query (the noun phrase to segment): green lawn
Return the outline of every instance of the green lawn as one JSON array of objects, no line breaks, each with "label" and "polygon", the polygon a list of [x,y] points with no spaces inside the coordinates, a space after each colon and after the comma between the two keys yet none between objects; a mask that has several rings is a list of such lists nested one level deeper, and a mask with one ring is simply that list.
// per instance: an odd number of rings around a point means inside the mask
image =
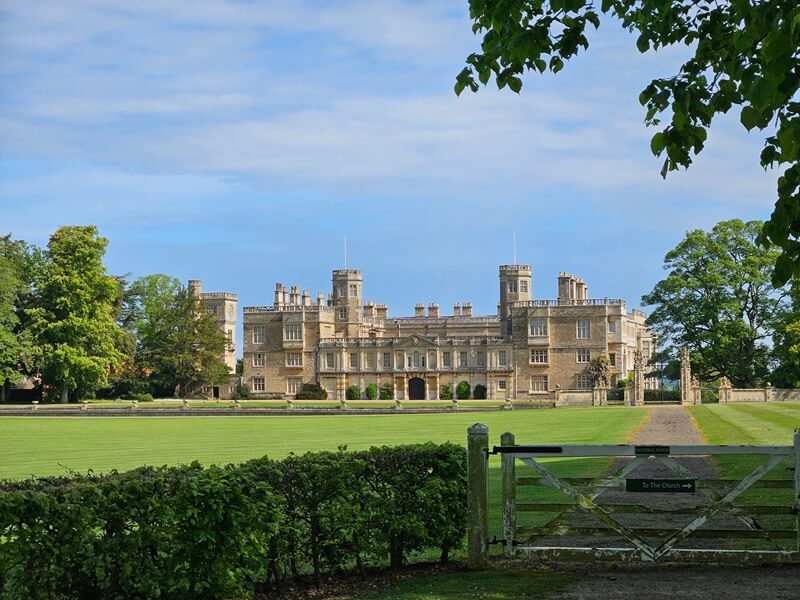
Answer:
[{"label": "green lawn", "polygon": [[374,445],[388,445],[427,441],[464,443],[468,426],[479,420],[490,427],[491,443],[498,444],[501,432],[513,430],[519,441],[530,442],[615,443],[625,441],[646,416],[646,409],[609,408],[573,408],[500,412],[415,415],[250,416],[246,417],[0,417],[0,478],[19,478],[34,475],[64,474],[65,469],[105,471],[112,469],[124,470],[145,464],[179,464],[197,460],[205,464],[238,462],[265,455],[280,458],[294,452],[336,449],[340,444],[352,449],[362,449]]},{"label": "green lawn", "polygon": [[481,572],[460,572],[418,577],[403,581],[388,588],[355,596],[359,600],[459,600],[465,598],[471,598],[487,600],[518,600],[523,599],[538,600],[565,588],[572,579],[569,575],[528,567],[513,566],[500,571],[495,569]]},{"label": "green lawn", "polygon": [[[789,446],[793,445],[793,431],[800,426],[800,403],[772,403],[768,404],[710,404],[691,407],[691,411],[708,444],[776,445]],[[748,505],[774,505],[790,507],[793,503],[793,488],[774,489],[753,487],[736,499],[735,505],[744,507]],[[752,472],[765,461],[765,456],[718,456],[716,462],[723,478],[740,479]],[[762,529],[792,529],[797,526],[794,516],[761,516],[758,523]],[[794,475],[786,469],[791,465],[791,460],[787,459],[775,467],[765,478],[791,480]],[[766,549],[776,549],[785,545],[781,542],[762,541],[748,544]],[[786,548],[795,546],[791,541],[786,541]]]}]

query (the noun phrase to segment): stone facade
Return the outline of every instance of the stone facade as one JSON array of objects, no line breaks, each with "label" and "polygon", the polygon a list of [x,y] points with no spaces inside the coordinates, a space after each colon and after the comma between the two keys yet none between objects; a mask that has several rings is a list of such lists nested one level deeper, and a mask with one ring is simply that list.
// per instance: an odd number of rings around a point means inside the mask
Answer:
[{"label": "stone facade", "polygon": [[329,392],[329,398],[343,399],[348,386],[357,385],[363,395],[368,384],[391,384],[394,399],[439,399],[443,385],[468,381],[471,389],[484,384],[489,398],[548,398],[557,390],[589,389],[591,385],[586,369],[591,358],[604,353],[611,359],[613,382],[632,372],[637,351],[646,363],[656,346],[653,334],[645,327],[645,313],[627,310],[624,299],[590,299],[585,281],[564,272],[558,276],[558,297],[554,300],[532,300],[532,278],[530,265],[502,265],[499,270],[499,302],[497,315],[475,316],[470,302],[455,304],[452,315],[442,316],[438,304],[416,305],[413,317],[389,317],[387,306],[363,301],[363,273],[357,269],[334,270],[331,294],[314,298],[306,291],[276,283],[273,305],[243,308],[243,380],[255,397],[293,397],[304,383],[318,382]]}]

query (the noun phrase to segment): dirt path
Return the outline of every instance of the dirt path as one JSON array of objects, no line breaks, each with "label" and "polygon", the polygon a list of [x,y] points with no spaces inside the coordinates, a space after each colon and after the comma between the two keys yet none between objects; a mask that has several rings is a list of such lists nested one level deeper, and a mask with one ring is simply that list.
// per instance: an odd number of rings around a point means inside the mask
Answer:
[{"label": "dirt path", "polygon": [[587,600],[591,599],[636,600],[757,600],[797,600],[800,596],[800,567],[795,566],[773,567],[705,567],[671,568],[654,566],[645,568],[624,570],[596,569],[581,572],[579,580],[565,591],[548,597],[548,600]]}]

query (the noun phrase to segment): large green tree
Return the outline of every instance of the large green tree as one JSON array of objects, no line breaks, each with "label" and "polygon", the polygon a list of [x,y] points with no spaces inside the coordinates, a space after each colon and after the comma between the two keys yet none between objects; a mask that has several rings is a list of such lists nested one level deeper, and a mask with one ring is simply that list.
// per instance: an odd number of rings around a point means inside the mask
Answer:
[{"label": "large green tree", "polygon": [[227,381],[228,371],[223,359],[227,343],[224,333],[219,329],[215,318],[205,311],[201,300],[193,296],[174,278],[159,274],[146,276],[134,281],[129,290],[128,320],[139,338],[136,356],[136,367],[146,374],[154,393],[188,396],[199,392],[203,387],[216,385]]},{"label": "large green tree", "polygon": [[38,248],[31,246],[20,240],[13,240],[10,235],[0,236],[0,401],[4,400],[9,385],[17,383],[27,376],[36,374],[37,347],[31,343],[31,337],[26,325],[25,309],[32,305],[35,275],[45,262],[42,252]]},{"label": "large green tree", "polygon": [[757,221],[731,220],[718,223],[711,231],[693,230],[664,258],[664,267],[669,273],[642,300],[643,304],[655,307],[648,320],[648,325],[655,328],[666,348],[666,357],[674,361],[683,346],[690,350],[693,373],[706,382],[725,375],[737,387],[753,387],[763,382],[770,368],[770,353],[769,338],[786,307],[785,294],[771,285],[770,272],[779,251],[765,248],[756,242],[763,223]]},{"label": "large green tree", "polygon": [[789,299],[788,306],[776,324],[772,339],[775,364],[774,370],[770,376],[771,383],[777,387],[790,388],[800,388],[800,282],[793,280],[787,294]]},{"label": "large green tree", "polygon": [[32,337],[42,352],[40,364],[42,382],[61,395],[62,402],[88,394],[107,384],[108,373],[119,366],[123,358],[118,348],[120,332],[114,318],[119,292],[117,281],[107,274],[102,262],[108,243],[94,226],[69,226],[59,228],[50,238],[46,252],[47,262],[38,275],[34,306],[26,310]]},{"label": "large green tree", "polygon": [[776,257],[773,281],[779,285],[800,274],[800,102],[797,95],[800,84],[800,2],[794,0],[548,0],[468,0],[474,33],[483,33],[480,51],[469,55],[466,66],[456,78],[455,92],[459,94],[466,88],[476,91],[493,77],[499,89],[507,86],[517,94],[523,86],[521,75],[529,71],[558,73],[567,61],[588,48],[587,27],[599,27],[602,18],[615,18],[637,36],[636,46],[642,53],[676,45],[687,46],[691,55],[672,77],[654,79],[638,97],[646,111],[645,124],[660,128],[651,139],[651,150],[656,156],[665,156],[661,174],[691,165],[692,157],[702,150],[714,117],[735,107],[746,130],[756,128],[766,132],[765,145],[760,157],[762,167],[776,166],[785,169],[779,179],[774,213],[759,233],[784,251]]},{"label": "large green tree", "polygon": [[6,385],[17,383],[22,380],[23,374],[20,365],[23,353],[24,345],[20,328],[20,320],[16,311],[18,299],[23,289],[23,282],[18,265],[13,259],[4,252],[0,252],[0,400],[5,400]]}]

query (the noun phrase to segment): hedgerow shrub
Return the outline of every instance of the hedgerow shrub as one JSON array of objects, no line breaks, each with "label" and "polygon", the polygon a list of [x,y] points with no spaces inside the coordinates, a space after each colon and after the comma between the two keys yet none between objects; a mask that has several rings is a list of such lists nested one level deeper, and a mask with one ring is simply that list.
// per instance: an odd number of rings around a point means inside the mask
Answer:
[{"label": "hedgerow shrub", "polygon": [[456,393],[457,399],[464,400],[469,399],[470,395],[470,386],[467,381],[461,380],[463,381],[459,382],[456,388]]},{"label": "hedgerow shrub", "polygon": [[262,458],[234,466],[202,468],[197,463],[181,467],[144,468],[101,476],[59,477],[0,483],[0,598],[239,598],[270,587],[279,588],[288,578],[311,572],[319,584],[325,574],[355,568],[365,575],[367,566],[390,564],[397,568],[413,554],[437,548],[443,561],[461,543],[466,531],[466,452],[455,444],[429,444],[372,448],[366,451],[309,453],[279,461]]},{"label": "hedgerow shrub", "polygon": [[393,388],[392,384],[388,383],[383,383],[380,388],[379,397],[382,400],[389,400],[393,399]]},{"label": "hedgerow shrub", "polygon": [[446,383],[441,386],[440,391],[439,398],[443,400],[453,400],[453,388],[452,383]]},{"label": "hedgerow shrub", "polygon": [[327,399],[328,395],[326,390],[320,385],[316,383],[305,383],[296,395],[296,399],[303,400],[322,400]]},{"label": "hedgerow shrub", "polygon": [[356,400],[360,399],[361,393],[360,389],[357,385],[352,385],[348,386],[346,390],[346,400]]},{"label": "hedgerow shrub", "polygon": [[473,391],[473,397],[476,399],[487,399],[487,389],[485,385],[480,384],[476,384]]},{"label": "hedgerow shrub", "polygon": [[378,396],[378,389],[376,384],[371,383],[366,386],[365,391],[366,398],[370,400],[375,400]]}]

